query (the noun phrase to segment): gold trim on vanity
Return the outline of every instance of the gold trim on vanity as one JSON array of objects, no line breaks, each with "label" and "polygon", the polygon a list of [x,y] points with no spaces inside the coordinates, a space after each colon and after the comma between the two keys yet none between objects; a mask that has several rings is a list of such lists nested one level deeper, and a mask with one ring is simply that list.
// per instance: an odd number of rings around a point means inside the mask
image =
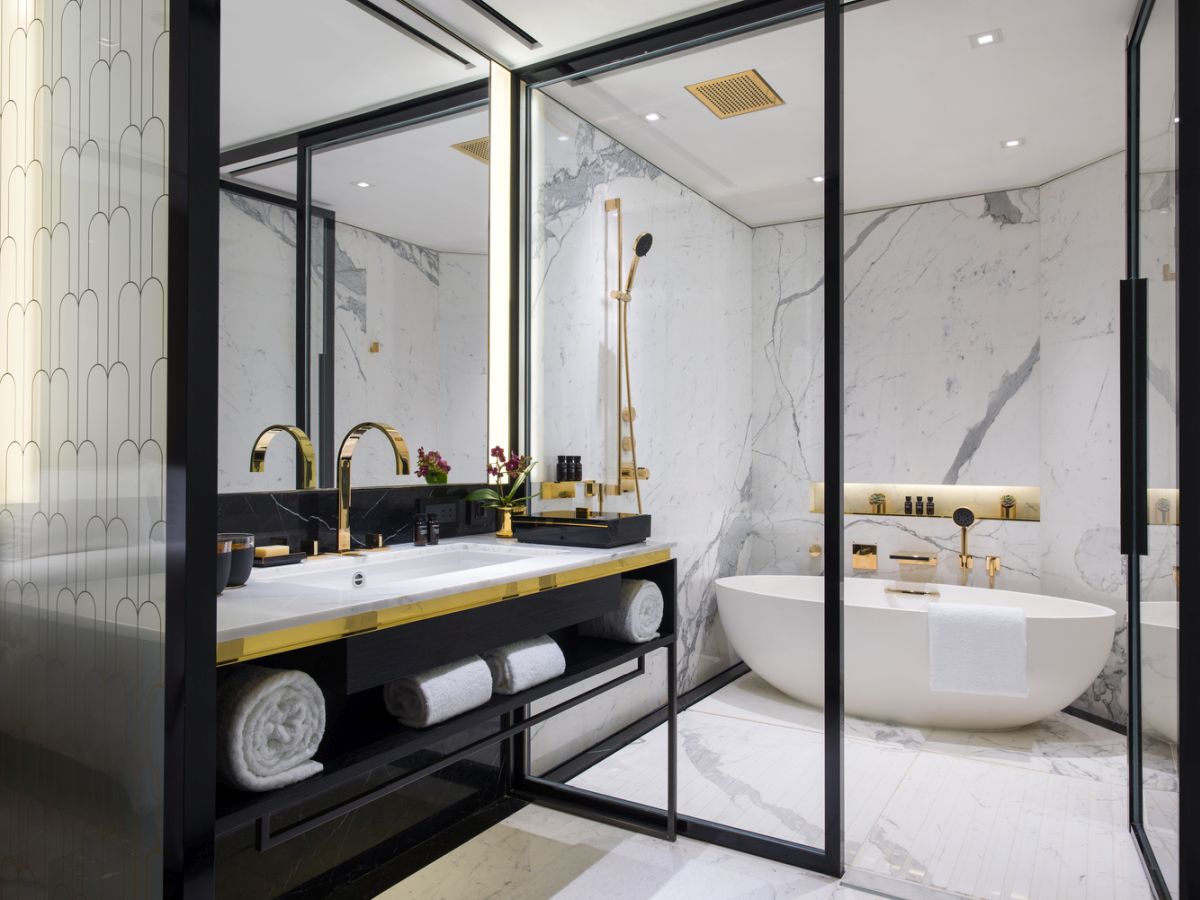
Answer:
[{"label": "gold trim on vanity", "polygon": [[343,616],[218,643],[216,647],[216,663],[222,666],[343,639],[347,637],[459,612],[552,589],[594,580],[667,561],[672,557],[667,547],[629,557],[459,593],[424,601],[347,616]]}]

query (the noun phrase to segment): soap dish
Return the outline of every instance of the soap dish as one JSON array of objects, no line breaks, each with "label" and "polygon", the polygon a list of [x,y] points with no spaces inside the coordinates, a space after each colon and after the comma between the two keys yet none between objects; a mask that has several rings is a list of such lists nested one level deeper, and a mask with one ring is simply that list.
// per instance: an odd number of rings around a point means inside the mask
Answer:
[{"label": "soap dish", "polygon": [[303,562],[306,558],[305,552],[295,552],[284,555],[279,555],[261,558],[255,558],[253,563],[254,567],[265,568],[295,564]]},{"label": "soap dish", "polygon": [[566,515],[512,516],[513,536],[520,542],[526,543],[608,549],[643,542],[651,535],[651,515],[645,514],[618,513],[590,516],[584,519]]}]

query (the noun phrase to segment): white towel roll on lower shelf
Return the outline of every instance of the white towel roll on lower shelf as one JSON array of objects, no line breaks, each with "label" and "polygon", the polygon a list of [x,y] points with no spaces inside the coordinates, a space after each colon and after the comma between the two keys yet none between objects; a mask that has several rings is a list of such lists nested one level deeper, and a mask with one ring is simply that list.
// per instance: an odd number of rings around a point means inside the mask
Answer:
[{"label": "white towel roll on lower shelf", "polygon": [[388,711],[407,727],[422,728],[442,722],[487,703],[492,694],[492,676],[487,664],[478,656],[472,656],[388,683],[384,687],[384,701]]},{"label": "white towel roll on lower shelf", "polygon": [[619,607],[603,616],[580,625],[580,635],[634,643],[642,643],[657,638],[664,614],[664,598],[658,585],[650,581],[639,579],[623,579]]},{"label": "white towel roll on lower shelf", "polygon": [[565,659],[561,649],[555,641],[547,635],[506,645],[486,652],[482,655],[491,672],[493,689],[498,694],[511,695],[531,688],[562,675],[566,667]]},{"label": "white towel roll on lower shelf", "polygon": [[306,779],[322,771],[322,764],[313,760],[324,734],[326,717],[325,700],[317,683],[303,671],[275,669],[251,665],[241,665],[221,673],[218,686],[218,772],[227,783],[247,791],[268,791]]}]

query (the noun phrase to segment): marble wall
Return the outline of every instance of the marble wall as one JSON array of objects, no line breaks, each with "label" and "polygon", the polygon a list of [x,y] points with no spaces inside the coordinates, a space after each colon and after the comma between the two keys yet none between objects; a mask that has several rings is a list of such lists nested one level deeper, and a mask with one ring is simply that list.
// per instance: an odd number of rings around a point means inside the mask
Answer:
[{"label": "marble wall", "polygon": [[[334,344],[335,396],[334,433],[337,440],[356,423],[371,420],[392,424],[407,438],[414,460],[418,446],[438,449],[452,462],[454,481],[481,480],[486,449],[486,336],[487,256],[442,252],[340,222],[336,223]],[[294,487],[294,452],[285,439],[272,446],[265,474],[253,475],[246,470],[249,450],[260,429],[271,422],[294,422],[295,213],[285,207],[223,191],[221,210],[221,303],[219,481],[222,492],[283,490]],[[355,456],[355,484],[417,483],[417,476],[397,477],[390,448],[380,434],[368,433]],[[313,274],[319,284],[324,272]]]},{"label": "marble wall", "polygon": [[[1124,722],[1126,581],[1119,551],[1119,433],[1117,285],[1123,273],[1123,156],[1116,155],[1038,187],[852,215],[846,219],[846,480],[1032,485],[1041,487],[1041,522],[982,522],[971,532],[972,553],[1002,556],[1001,585],[1100,603],[1118,611],[1118,633],[1107,667],[1077,705],[1113,721]],[[818,220],[757,229],[754,238],[754,401],[753,526],[743,565],[756,572],[807,573],[816,570],[807,548],[821,541],[821,516],[809,513],[811,481],[821,480],[822,224]],[[851,542],[878,544],[881,576],[898,573],[886,554],[898,551],[939,551],[938,581],[957,579],[958,531],[948,519],[848,517],[846,573]],[[1171,585],[1169,528],[1151,528],[1150,586]],[[1168,411],[1173,381],[1165,361],[1150,388]],[[1163,196],[1147,178],[1143,193],[1147,208]]]},{"label": "marble wall", "polygon": [[[641,264],[630,310],[630,347],[640,466],[648,467],[652,477],[642,485],[646,510],[654,516],[654,535],[675,541],[679,567],[680,687],[687,689],[735,662],[717,623],[713,580],[734,571],[749,524],[751,448],[751,229],[547,97],[536,97],[534,163],[537,187],[534,200],[531,326],[536,369],[532,381],[533,455],[552,462],[560,454],[581,455],[587,477],[616,478],[615,303],[609,298],[614,240],[606,237],[605,199],[620,197],[623,207],[626,266],[634,236],[646,230],[654,235],[654,247]],[[613,729],[660,703],[664,673],[658,661],[649,677],[636,680],[601,703],[583,705],[574,717],[553,720],[554,736],[535,742],[535,748],[576,744],[588,723]],[[609,506],[635,508],[630,498]]]}]

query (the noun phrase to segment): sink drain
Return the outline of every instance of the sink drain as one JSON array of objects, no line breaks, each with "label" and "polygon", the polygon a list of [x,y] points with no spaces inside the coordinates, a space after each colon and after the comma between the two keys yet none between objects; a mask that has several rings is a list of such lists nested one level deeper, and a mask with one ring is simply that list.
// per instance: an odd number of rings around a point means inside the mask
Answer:
[{"label": "sink drain", "polygon": [[352,580],[353,585],[356,587],[362,587],[365,583],[365,574],[360,571],[354,573]]}]

